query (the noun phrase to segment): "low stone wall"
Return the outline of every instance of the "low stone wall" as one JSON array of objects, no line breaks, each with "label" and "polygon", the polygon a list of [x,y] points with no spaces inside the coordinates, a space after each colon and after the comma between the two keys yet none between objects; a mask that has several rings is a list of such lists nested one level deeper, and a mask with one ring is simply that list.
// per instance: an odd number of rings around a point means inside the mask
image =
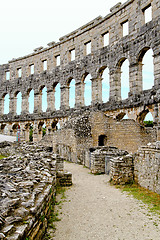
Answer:
[{"label": "low stone wall", "polygon": [[121,150],[115,147],[103,147],[103,146],[101,147],[93,148],[89,151],[92,151],[90,160],[91,162],[90,166],[91,172],[95,174],[104,173],[109,174],[110,170],[110,160],[114,157],[118,156],[122,156],[128,154],[128,152]]},{"label": "low stone wall", "polygon": [[[47,226],[47,219],[50,212],[50,205],[54,204],[55,192],[57,181],[62,183],[68,185],[68,183],[72,181],[72,176],[63,174],[63,160],[58,156],[46,150],[49,149],[37,144],[16,143],[10,144],[5,143],[1,149],[0,147],[0,153],[5,155],[8,151],[11,155],[8,157],[0,160],[0,239],[15,240],[25,239],[36,240],[41,239]],[[59,171],[63,175],[57,177]]]},{"label": "low stone wall", "polygon": [[146,146],[140,147],[136,155],[134,162],[134,171],[135,181],[143,187],[144,187],[150,190],[159,194],[160,194],[160,142],[156,142],[156,143],[149,144]]},{"label": "low stone wall", "polygon": [[110,181],[115,184],[122,184],[129,183],[133,182],[134,177],[133,174],[134,165],[133,164],[133,156],[128,154],[127,155],[120,157],[115,157],[110,160]]}]

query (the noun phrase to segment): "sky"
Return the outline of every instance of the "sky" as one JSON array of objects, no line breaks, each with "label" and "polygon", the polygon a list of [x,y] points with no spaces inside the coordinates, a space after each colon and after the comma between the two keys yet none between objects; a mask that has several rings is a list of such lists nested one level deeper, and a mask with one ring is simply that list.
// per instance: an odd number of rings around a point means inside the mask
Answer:
[{"label": "sky", "polygon": [[[0,18],[1,26],[0,49],[0,64],[6,63],[13,58],[21,57],[33,52],[33,48],[34,49],[40,46],[46,47],[48,43],[53,41],[58,42],[59,38],[75,30],[88,22],[92,20],[100,15],[103,17],[107,15],[110,11],[110,8],[117,4],[120,0],[111,0],[113,1],[101,0],[97,1],[89,0],[82,0],[78,1],[72,0],[26,0],[0,0]],[[127,2],[125,0],[121,0],[121,1],[122,3]]]}]

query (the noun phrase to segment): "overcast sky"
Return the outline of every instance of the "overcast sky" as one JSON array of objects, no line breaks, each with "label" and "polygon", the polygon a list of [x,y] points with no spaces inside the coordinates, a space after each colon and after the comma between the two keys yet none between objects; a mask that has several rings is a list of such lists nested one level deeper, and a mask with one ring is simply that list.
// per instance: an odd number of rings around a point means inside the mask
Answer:
[{"label": "overcast sky", "polygon": [[[110,1],[104,0],[92,1],[94,0],[81,0],[77,1],[73,0],[0,0],[0,21],[1,25],[0,44],[0,64],[6,63],[13,58],[20,57],[33,52],[33,49],[41,46],[46,47],[48,42],[55,41],[59,41],[59,38],[73,31],[83,25],[92,20],[100,15],[104,17],[110,12],[110,8],[121,1],[115,0]],[[126,2],[126,0],[121,0],[122,3]]]}]

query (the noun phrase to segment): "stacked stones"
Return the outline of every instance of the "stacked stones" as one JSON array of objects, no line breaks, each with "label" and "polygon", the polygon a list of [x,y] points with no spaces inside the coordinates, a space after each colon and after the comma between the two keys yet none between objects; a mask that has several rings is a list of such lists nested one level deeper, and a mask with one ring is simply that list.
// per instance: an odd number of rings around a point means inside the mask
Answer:
[{"label": "stacked stones", "polygon": [[144,146],[140,147],[136,155],[134,162],[134,167],[135,181],[143,187],[144,187],[150,190],[159,194],[160,194],[160,142],[158,141],[156,142],[151,144],[151,143],[146,146]]},{"label": "stacked stones", "polygon": [[91,159],[91,172],[95,174],[105,173],[109,174],[110,170],[110,160],[114,158],[114,157],[121,156],[128,154],[128,152],[127,151],[119,150],[118,148],[109,146],[106,147],[104,146],[100,147],[97,147],[93,149],[92,148]]},{"label": "stacked stones", "polygon": [[[0,239],[16,240],[17,239],[25,239],[29,236],[32,239],[39,239],[45,229],[48,221],[46,220],[49,209],[49,205],[54,195],[56,179],[56,158],[42,146],[38,146],[37,144],[14,144],[11,146],[6,146],[6,148],[10,148],[10,152],[17,154],[3,159],[0,162]],[[0,152],[6,152],[5,148]]]},{"label": "stacked stones", "polygon": [[121,184],[132,183],[134,178],[133,172],[134,168],[133,161],[133,156],[129,154],[120,157],[120,156],[112,158],[110,161],[110,181],[114,184]]}]

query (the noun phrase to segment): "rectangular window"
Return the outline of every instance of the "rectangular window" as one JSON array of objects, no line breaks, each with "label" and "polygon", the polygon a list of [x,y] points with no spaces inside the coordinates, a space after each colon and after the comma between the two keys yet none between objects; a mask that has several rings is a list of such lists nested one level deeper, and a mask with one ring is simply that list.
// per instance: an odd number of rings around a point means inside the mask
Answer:
[{"label": "rectangular window", "polygon": [[19,78],[21,78],[22,74],[22,69],[20,68],[17,69],[18,77]]},{"label": "rectangular window", "polygon": [[44,60],[43,63],[43,71],[46,71],[47,69],[47,60]]},{"label": "rectangular window", "polygon": [[122,23],[123,35],[123,37],[129,34],[129,25],[127,20],[126,22]]},{"label": "rectangular window", "polygon": [[56,58],[56,66],[59,66],[60,64],[60,55],[58,55],[54,58]]},{"label": "rectangular window", "polygon": [[90,54],[91,52],[91,41],[87,43],[85,43],[86,51],[86,55]]},{"label": "rectangular window", "polygon": [[109,32],[108,32],[104,34],[103,33],[103,37],[104,47],[109,45]]},{"label": "rectangular window", "polygon": [[75,59],[75,49],[74,49],[70,51],[70,57],[71,61],[74,61]]},{"label": "rectangular window", "polygon": [[6,74],[6,80],[10,80],[10,71],[6,71],[5,76]]},{"label": "rectangular window", "polygon": [[31,75],[34,74],[34,64],[30,65],[30,73]]},{"label": "rectangular window", "polygon": [[143,10],[145,19],[145,23],[150,22],[152,19],[152,8],[150,4],[148,7]]}]

